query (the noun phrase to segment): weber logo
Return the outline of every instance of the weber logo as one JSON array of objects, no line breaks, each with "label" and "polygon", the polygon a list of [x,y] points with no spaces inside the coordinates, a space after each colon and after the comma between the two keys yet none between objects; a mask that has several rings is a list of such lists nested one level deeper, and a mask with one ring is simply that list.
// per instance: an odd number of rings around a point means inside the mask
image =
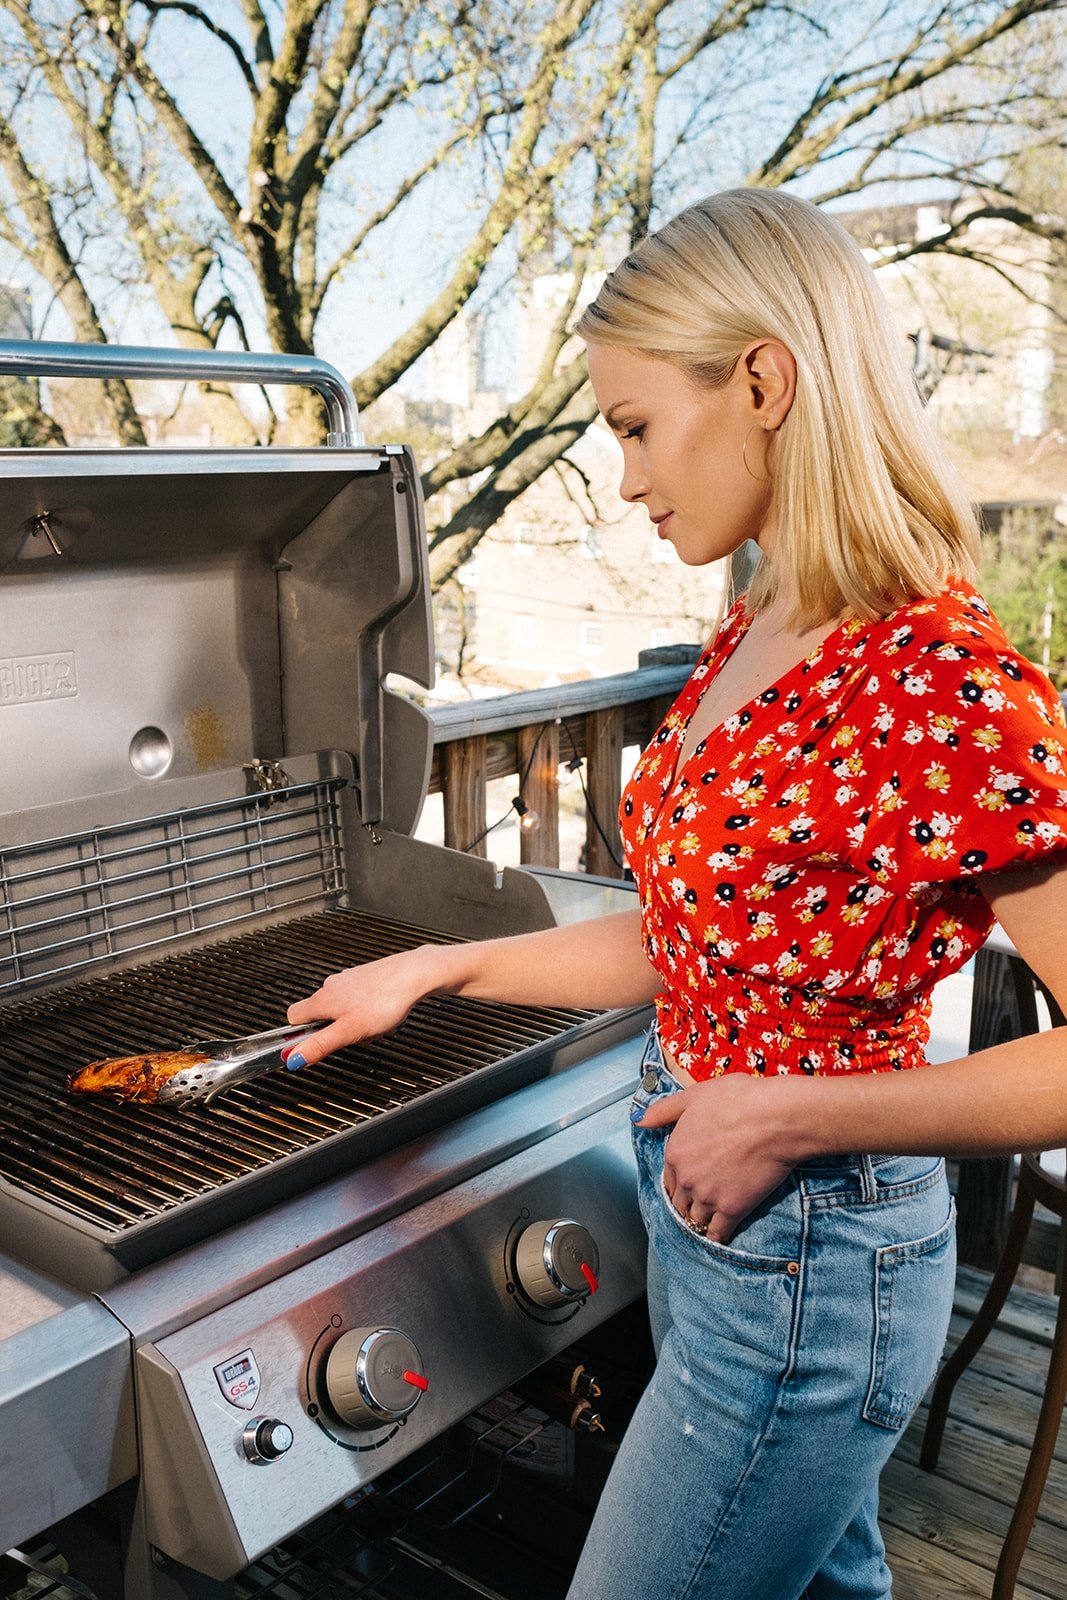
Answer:
[{"label": "weber logo", "polygon": [[58,652],[47,655],[0,658],[0,707],[72,697],[77,695],[75,657],[72,652]]}]

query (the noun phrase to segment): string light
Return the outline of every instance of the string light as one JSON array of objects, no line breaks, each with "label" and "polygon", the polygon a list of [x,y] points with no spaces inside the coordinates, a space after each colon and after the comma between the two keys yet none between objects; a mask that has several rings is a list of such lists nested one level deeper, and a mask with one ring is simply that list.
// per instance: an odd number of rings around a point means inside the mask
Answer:
[{"label": "string light", "polygon": [[531,834],[539,830],[540,824],[540,817],[538,812],[527,804],[521,794],[516,794],[511,801],[512,807],[518,815],[520,828],[525,834]]},{"label": "string light", "polygon": [[[510,810],[487,827],[463,848],[468,852],[510,818],[511,809],[517,814],[521,830],[529,835],[540,828],[540,817],[538,812],[527,804],[522,793],[538,749],[551,723],[542,726],[533,743],[519,779],[519,793],[514,796],[510,803]],[[554,723],[559,725],[560,719],[556,718]]]}]

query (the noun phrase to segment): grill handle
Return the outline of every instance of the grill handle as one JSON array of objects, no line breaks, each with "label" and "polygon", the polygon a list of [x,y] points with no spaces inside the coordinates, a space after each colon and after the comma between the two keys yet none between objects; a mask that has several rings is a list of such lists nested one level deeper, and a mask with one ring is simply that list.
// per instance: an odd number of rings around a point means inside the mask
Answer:
[{"label": "grill handle", "polygon": [[328,446],[351,447],[363,444],[355,398],[347,381],[333,365],[317,357],[253,352],[225,352],[113,345],[80,345],[71,343],[0,340],[0,376],[38,377],[169,379],[309,387],[325,401],[329,418]]}]

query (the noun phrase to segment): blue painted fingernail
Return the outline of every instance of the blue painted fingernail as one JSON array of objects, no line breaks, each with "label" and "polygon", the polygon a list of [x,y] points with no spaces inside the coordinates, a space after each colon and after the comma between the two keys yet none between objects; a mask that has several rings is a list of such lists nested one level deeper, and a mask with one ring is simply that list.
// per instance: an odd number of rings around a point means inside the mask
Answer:
[{"label": "blue painted fingernail", "polygon": [[305,1058],[298,1051],[292,1051],[285,1059],[285,1065],[291,1071],[299,1070],[306,1066]]}]

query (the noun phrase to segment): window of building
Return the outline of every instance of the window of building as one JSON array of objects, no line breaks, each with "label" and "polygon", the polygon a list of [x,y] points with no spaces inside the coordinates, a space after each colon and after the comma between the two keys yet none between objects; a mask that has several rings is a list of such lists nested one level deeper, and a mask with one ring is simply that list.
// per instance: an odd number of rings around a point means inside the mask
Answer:
[{"label": "window of building", "polygon": [[579,624],[579,638],[580,648],[585,652],[593,653],[601,651],[603,643],[603,634],[602,625],[598,622],[585,621]]},{"label": "window of building", "polygon": [[528,647],[534,642],[534,619],[532,615],[519,613],[514,617],[514,642],[517,647]]},{"label": "window of building", "polygon": [[659,626],[651,629],[651,647],[656,648],[669,646],[675,642],[674,632],[671,628]]}]

